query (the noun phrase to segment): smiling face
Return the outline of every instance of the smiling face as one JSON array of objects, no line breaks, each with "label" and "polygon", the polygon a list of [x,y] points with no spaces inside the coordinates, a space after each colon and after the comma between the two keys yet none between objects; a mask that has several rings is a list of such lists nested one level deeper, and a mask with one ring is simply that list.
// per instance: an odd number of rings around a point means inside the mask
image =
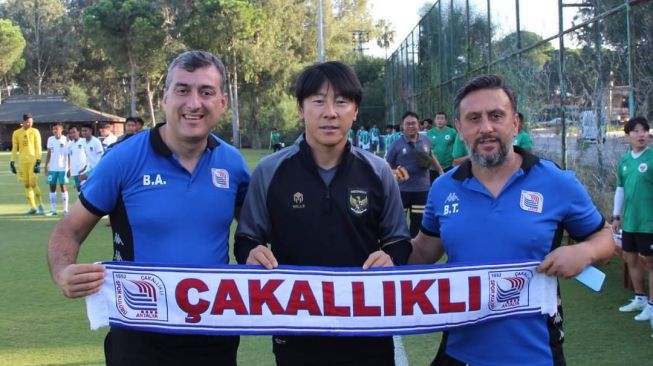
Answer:
[{"label": "smiling face", "polygon": [[404,135],[408,138],[412,140],[416,139],[419,133],[420,127],[418,118],[412,115],[407,115],[402,122],[402,128]]},{"label": "smiling face", "polygon": [[93,134],[93,130],[91,128],[87,127],[81,127],[81,136],[86,139],[88,140],[92,138]]},{"label": "smiling face", "polygon": [[301,118],[304,120],[306,133],[306,141],[312,148],[321,147],[333,147],[344,148],[347,141],[347,134],[357,116],[358,108],[355,102],[340,95],[336,95],[334,90],[328,82],[324,82],[316,94],[306,97],[298,106],[298,112]]},{"label": "smiling face", "polygon": [[165,115],[170,138],[176,141],[199,142],[206,139],[210,131],[214,128],[227,107],[227,96],[220,90],[221,80],[220,74],[216,67],[210,66],[198,68],[191,72],[175,67],[172,71],[173,75],[163,97],[162,104]]},{"label": "smiling face", "polygon": [[496,167],[502,165],[512,153],[512,142],[517,133],[518,123],[512,105],[508,96],[502,89],[479,89],[468,94],[460,101],[459,118],[456,122],[456,126],[471,155],[471,161],[483,167]]}]

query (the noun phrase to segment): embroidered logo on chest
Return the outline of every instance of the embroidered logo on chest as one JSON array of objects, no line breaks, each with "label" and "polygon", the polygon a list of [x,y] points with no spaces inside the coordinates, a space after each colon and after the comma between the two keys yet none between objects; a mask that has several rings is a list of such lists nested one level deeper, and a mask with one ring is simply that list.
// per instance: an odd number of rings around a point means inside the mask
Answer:
[{"label": "embroidered logo on chest", "polygon": [[212,175],[212,183],[213,183],[215,187],[228,189],[229,187],[229,175],[228,171],[224,169],[213,168],[211,169]]},{"label": "embroidered logo on chest", "polygon": [[297,209],[301,209],[305,208],[304,200],[304,196],[301,192],[297,192],[293,194],[292,199],[293,205],[292,203],[292,208]]},{"label": "embroidered logo on chest", "polygon": [[541,193],[537,192],[526,191],[522,190],[520,198],[520,206],[523,210],[531,212],[541,213],[543,208],[543,196]]},{"label": "embroidered logo on chest", "polygon": [[368,192],[364,190],[356,189],[351,189],[349,193],[349,202],[350,210],[357,215],[362,215],[368,210],[369,204]]},{"label": "embroidered logo on chest", "polygon": [[641,163],[638,167],[638,171],[642,173],[645,173],[648,169],[648,165],[645,163]]}]

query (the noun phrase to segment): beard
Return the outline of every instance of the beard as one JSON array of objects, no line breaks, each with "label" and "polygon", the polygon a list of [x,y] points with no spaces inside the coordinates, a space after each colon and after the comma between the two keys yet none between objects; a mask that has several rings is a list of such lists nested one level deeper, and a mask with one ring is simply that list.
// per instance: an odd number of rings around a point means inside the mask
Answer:
[{"label": "beard", "polygon": [[[471,152],[470,157],[473,162],[482,167],[487,168],[492,168],[497,167],[505,163],[512,152],[512,145],[503,141],[498,137],[487,135],[479,137],[475,142],[473,146],[471,146],[465,142],[467,149]],[[478,145],[482,139],[495,138],[499,141],[499,150],[491,155],[487,156],[481,155],[478,150]]]}]

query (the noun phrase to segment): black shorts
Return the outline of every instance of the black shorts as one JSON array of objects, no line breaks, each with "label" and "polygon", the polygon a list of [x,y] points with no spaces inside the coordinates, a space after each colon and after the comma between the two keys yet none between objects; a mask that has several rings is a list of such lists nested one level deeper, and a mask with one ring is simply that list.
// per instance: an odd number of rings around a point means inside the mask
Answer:
[{"label": "black shorts", "polygon": [[274,351],[277,366],[330,366],[334,365],[345,366],[394,366],[394,345],[392,337],[360,337],[298,336],[273,336],[273,353]]},{"label": "black shorts", "polygon": [[644,256],[653,256],[653,233],[637,233],[622,231],[622,247],[623,251],[630,253],[638,253]]},{"label": "black shorts", "polygon": [[199,365],[221,365],[233,366],[237,365],[237,351],[239,343],[239,336],[217,336],[168,334],[130,330],[113,327],[107,335],[104,344],[106,362],[107,366],[120,366]]}]

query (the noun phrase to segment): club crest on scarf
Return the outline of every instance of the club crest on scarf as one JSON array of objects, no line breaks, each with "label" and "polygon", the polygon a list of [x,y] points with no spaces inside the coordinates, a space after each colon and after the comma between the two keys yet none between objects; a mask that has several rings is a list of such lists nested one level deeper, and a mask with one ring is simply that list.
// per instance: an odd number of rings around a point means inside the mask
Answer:
[{"label": "club crest on scarf", "polygon": [[114,279],[116,295],[116,306],[119,311],[126,319],[147,321],[152,320],[158,320],[167,321],[168,313],[167,308],[165,287],[162,280],[154,274],[138,274],[122,272],[115,272]]}]

